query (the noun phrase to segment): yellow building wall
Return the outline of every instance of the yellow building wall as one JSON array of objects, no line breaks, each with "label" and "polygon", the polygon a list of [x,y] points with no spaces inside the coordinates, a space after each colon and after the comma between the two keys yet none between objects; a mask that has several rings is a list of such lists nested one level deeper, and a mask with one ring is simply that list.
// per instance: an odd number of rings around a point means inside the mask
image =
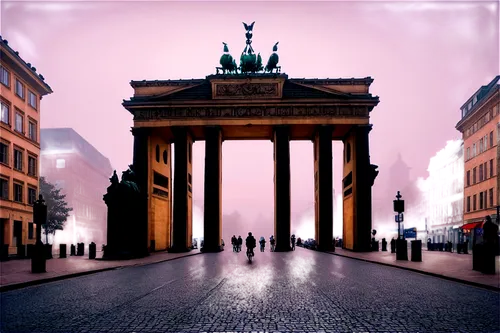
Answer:
[{"label": "yellow building wall", "polygon": [[[1,220],[0,227],[3,227],[4,239],[4,244],[9,244],[9,254],[17,254],[14,238],[14,221],[22,221],[22,236],[20,241],[25,245],[30,244],[35,244],[36,239],[36,226],[33,224],[33,237],[29,240],[28,223],[33,223],[33,207],[28,202],[28,188],[35,189],[37,199],[39,183],[39,166],[40,146],[39,142],[40,94],[19,75],[3,62],[0,62],[1,66],[7,70],[10,79],[9,86],[0,83],[0,101],[7,106],[9,114],[9,123],[0,122],[0,141],[8,147],[8,163],[0,163],[0,177],[8,182],[8,199],[0,199],[0,216]],[[22,152],[22,170],[14,169],[14,148]],[[22,185],[22,198],[21,202],[14,201],[14,183]],[[35,158],[35,175],[28,175],[28,156]],[[24,92],[24,99],[20,98],[15,92],[16,79],[22,83]],[[22,131],[16,131],[15,126],[16,113],[22,116]],[[36,104],[35,108],[28,103],[29,96],[28,91],[34,92]],[[29,137],[29,125],[31,121],[35,126],[35,135],[32,141]]]},{"label": "yellow building wall", "polygon": [[[149,204],[148,233],[148,243],[151,247],[154,240],[154,248],[150,248],[151,251],[167,250],[171,245],[171,228],[172,224],[171,220],[172,192],[172,177],[171,144],[166,142],[157,136],[151,136],[149,139],[149,163],[150,167],[149,182]],[[169,184],[155,184],[155,173],[167,178]]]},{"label": "yellow building wall", "polygon": [[[355,183],[356,181],[354,173],[355,165],[355,157],[354,153],[355,149],[355,144],[353,136],[349,136],[344,142],[343,184],[342,182],[343,192],[343,245],[345,249],[353,250],[354,240],[354,222],[356,217],[355,214]],[[352,181],[350,185],[344,186],[346,179],[350,173],[352,176]],[[352,192],[346,195],[346,191],[350,191]],[[348,155],[350,155],[349,161],[348,159]]]}]

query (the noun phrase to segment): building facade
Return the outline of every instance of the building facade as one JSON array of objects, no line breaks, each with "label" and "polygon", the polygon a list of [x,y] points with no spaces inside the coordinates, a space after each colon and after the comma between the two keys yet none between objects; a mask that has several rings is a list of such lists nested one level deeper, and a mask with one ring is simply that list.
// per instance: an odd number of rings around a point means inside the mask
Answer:
[{"label": "building facade", "polygon": [[498,143],[499,129],[498,125],[500,120],[499,111],[499,84],[500,76],[496,76],[488,85],[483,86],[472,95],[461,108],[462,119],[457,123],[456,128],[462,133],[465,151],[464,168],[464,225],[470,225],[463,229],[470,229],[481,223],[487,214],[496,220],[496,208],[499,204],[498,195],[499,186],[498,179]]},{"label": "building facade", "polygon": [[39,127],[40,123],[41,101],[42,97],[53,92],[44,81],[44,77],[36,72],[36,68],[26,62],[8,45],[8,41],[0,38],[0,104],[1,108],[0,121],[0,185],[1,189],[0,204],[0,239],[2,251],[7,244],[9,254],[18,254],[18,249],[21,245],[34,244],[36,236],[36,227],[33,222],[33,203],[37,198],[39,182],[39,167],[40,145]]},{"label": "building facade", "polygon": [[53,241],[57,249],[57,244],[74,244],[82,242],[86,244],[93,242],[99,246],[106,243],[107,217],[107,208],[103,200],[103,196],[106,192],[106,188],[110,185],[109,179],[113,171],[109,160],[75,131],[70,128],[53,128],[49,129],[41,129],[41,176],[45,177],[47,181],[62,189],[62,193],[66,195],[66,200],[69,207],[73,208],[63,229],[56,232]]},{"label": "building facade", "polygon": [[445,148],[437,153],[430,161],[428,170],[430,174],[425,183],[428,206],[427,228],[428,236],[432,243],[444,243],[449,241],[456,245],[459,241],[459,228],[463,223],[464,178],[462,177],[464,169],[464,143],[460,140],[448,141]]}]

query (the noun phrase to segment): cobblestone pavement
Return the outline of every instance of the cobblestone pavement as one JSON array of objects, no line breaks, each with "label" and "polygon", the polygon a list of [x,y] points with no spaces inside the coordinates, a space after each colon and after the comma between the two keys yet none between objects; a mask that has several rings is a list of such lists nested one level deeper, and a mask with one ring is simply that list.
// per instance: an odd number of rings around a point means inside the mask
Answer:
[{"label": "cobblestone pavement", "polygon": [[247,262],[244,251],[237,254],[227,250],[218,254],[205,254],[152,265],[125,268],[8,292],[1,293],[1,332],[417,332],[500,332],[500,294],[461,284],[394,268],[297,248],[295,252],[281,253],[257,252],[252,264]]}]

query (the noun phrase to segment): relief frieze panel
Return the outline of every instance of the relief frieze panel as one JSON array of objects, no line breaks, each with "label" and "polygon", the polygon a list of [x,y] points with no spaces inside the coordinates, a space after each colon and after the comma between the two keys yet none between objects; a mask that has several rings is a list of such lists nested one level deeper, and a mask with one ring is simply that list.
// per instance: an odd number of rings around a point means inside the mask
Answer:
[{"label": "relief frieze panel", "polygon": [[215,91],[214,98],[280,98],[281,96],[278,83],[236,83],[225,84],[215,83]]},{"label": "relief frieze panel", "polygon": [[248,107],[223,107],[194,107],[172,108],[158,108],[147,110],[138,110],[134,111],[134,120],[138,121],[147,120],[157,120],[178,119],[182,118],[191,119],[197,119],[218,118],[227,119],[250,118],[300,117],[369,117],[368,106],[313,106],[309,107],[303,106],[272,106],[266,107],[262,106]]}]

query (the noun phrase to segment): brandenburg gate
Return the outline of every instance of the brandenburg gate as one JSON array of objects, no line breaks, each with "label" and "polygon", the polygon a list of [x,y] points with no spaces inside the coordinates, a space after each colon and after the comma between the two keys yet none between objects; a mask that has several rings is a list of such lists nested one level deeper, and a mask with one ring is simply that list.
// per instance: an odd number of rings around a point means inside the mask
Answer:
[{"label": "brandenburg gate", "polygon": [[[222,145],[225,140],[272,140],[274,147],[274,226],[277,251],[289,251],[291,231],[290,182],[290,140],[312,140],[314,149],[314,162],[315,237],[320,250],[330,250],[333,246],[333,211],[332,140],[342,140],[344,144],[343,163],[343,248],[355,251],[369,251],[371,238],[371,188],[378,172],[375,165],[370,164],[369,147],[370,113],[379,102],[379,98],[368,93],[372,78],[326,79],[293,79],[282,73],[278,65],[277,42],[265,68],[259,55],[255,54],[251,45],[253,25],[245,25],[247,41],[238,68],[225,43],[217,74],[202,79],[180,80],[130,81],[135,93],[132,98],[123,102],[123,106],[133,115],[134,123],[132,130],[134,141],[133,165],[138,187],[147,193],[138,207],[144,229],[140,243],[150,251],[169,249],[174,252],[190,250],[192,243],[192,144],[197,140],[205,140],[204,229],[204,252],[221,251],[222,227]],[[175,144],[174,173],[172,174],[171,144]]]}]

